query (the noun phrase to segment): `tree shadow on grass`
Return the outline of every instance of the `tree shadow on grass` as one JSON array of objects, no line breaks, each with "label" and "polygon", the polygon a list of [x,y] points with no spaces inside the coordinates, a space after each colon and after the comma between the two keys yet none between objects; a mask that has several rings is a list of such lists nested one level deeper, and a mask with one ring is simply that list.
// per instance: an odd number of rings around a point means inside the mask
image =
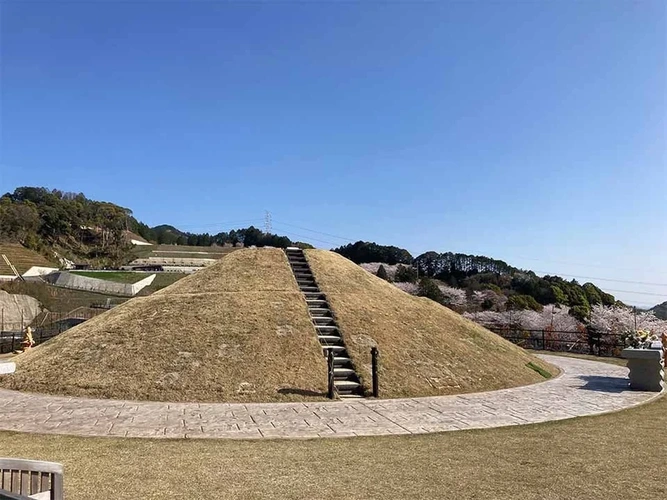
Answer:
[{"label": "tree shadow on grass", "polygon": [[627,391],[631,391],[629,384],[629,379],[625,377],[596,376],[592,375],[582,375],[578,377],[587,383],[579,389],[599,392],[614,393],[619,393]]},{"label": "tree shadow on grass", "polygon": [[280,388],[277,392],[283,395],[297,395],[307,397],[326,397],[326,393],[324,392],[315,391],[295,388]]}]

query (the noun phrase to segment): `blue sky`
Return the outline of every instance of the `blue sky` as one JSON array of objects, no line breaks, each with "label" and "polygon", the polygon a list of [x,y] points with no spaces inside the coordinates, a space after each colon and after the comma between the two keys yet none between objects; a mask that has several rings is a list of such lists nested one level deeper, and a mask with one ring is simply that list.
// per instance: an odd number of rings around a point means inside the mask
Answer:
[{"label": "blue sky", "polygon": [[353,2],[4,1],[0,3],[0,192],[31,184],[77,192],[130,207],[139,219],[151,225],[169,223],[186,230],[215,232],[262,222],[265,209],[272,213],[274,231],[326,247],[360,239],[405,247],[416,255],[427,250],[483,254],[538,271],[656,284],[592,280],[604,288],[645,293],[612,293],[637,305],[667,301],[667,170],[665,154],[666,36],[667,9],[662,1],[442,2]]}]

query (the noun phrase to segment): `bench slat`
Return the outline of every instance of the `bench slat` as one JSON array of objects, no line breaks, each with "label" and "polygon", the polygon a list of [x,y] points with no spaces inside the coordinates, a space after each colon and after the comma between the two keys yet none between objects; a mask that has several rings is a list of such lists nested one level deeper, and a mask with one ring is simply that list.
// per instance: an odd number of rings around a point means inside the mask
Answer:
[{"label": "bench slat", "polygon": [[22,470],[20,473],[20,484],[19,493],[23,495],[27,495],[31,494],[30,491],[30,471],[26,471]]},{"label": "bench slat", "polygon": [[31,480],[30,495],[41,492],[40,491],[40,473],[35,471],[30,471]]},{"label": "bench slat", "polygon": [[41,481],[40,492],[49,491],[50,487],[50,475],[51,474],[42,472],[41,475]]}]

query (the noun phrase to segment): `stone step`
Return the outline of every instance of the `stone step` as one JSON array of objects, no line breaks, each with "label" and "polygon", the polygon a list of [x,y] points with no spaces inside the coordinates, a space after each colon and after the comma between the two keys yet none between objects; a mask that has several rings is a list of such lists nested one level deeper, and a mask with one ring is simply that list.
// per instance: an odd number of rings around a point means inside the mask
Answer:
[{"label": "stone step", "polygon": [[335,355],[334,358],[334,366],[345,367],[349,366],[351,367],[352,366],[352,362],[350,358],[346,356],[341,356]]},{"label": "stone step", "polygon": [[332,316],[323,316],[321,317],[315,317],[310,319],[312,319],[315,326],[329,326],[327,325],[335,326],[335,322]]},{"label": "stone step", "polygon": [[328,308],[328,304],[327,300],[323,299],[306,299],[307,304],[310,306],[316,307],[320,307],[324,308],[324,307]]},{"label": "stone step", "polygon": [[318,332],[318,334],[332,334],[339,331],[337,326],[335,325],[317,325],[316,323],[315,327]]},{"label": "stone step", "polygon": [[299,289],[303,292],[320,292],[319,288],[316,286],[304,286]]},{"label": "stone step", "polygon": [[324,294],[316,292],[307,292],[309,293],[304,293],[306,300],[326,300]]},{"label": "stone step", "polygon": [[327,350],[330,349],[334,351],[334,361],[336,357],[347,358],[348,358],[346,348],[344,345],[323,345],[322,348],[325,355],[326,357],[327,353]]},{"label": "stone step", "polygon": [[334,384],[335,388],[339,391],[343,390],[348,391],[353,391],[360,388],[362,386],[359,382],[348,380],[334,380]]},{"label": "stone step", "polygon": [[326,345],[341,345],[342,343],[342,339],[340,336],[334,335],[318,335],[318,339],[322,343]]},{"label": "stone step", "polygon": [[356,376],[354,369],[347,367],[339,367],[334,364],[334,376],[337,377],[342,377],[346,378],[350,376]]},{"label": "stone step", "polygon": [[331,312],[329,308],[314,307],[309,307],[309,311],[312,317],[321,317],[325,316],[329,317],[331,316],[326,316],[331,314]]}]

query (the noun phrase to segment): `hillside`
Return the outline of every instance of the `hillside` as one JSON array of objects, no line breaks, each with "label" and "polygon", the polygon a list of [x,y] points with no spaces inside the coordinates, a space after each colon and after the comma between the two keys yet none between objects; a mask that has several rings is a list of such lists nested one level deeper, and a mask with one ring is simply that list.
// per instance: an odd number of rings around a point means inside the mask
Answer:
[{"label": "hillside", "polygon": [[308,244],[291,241],[288,237],[264,232],[252,226],[216,234],[183,232],[171,225],[163,224],[152,228],[137,220],[130,209],[108,202],[88,199],[83,193],[64,192],[56,189],[51,190],[41,187],[20,187],[0,197],[0,241],[19,244],[53,258],[55,253],[72,261],[89,263],[95,266],[108,266],[115,267],[130,261],[143,251],[134,249],[131,240],[161,244],[209,247],[213,245],[286,247],[296,245],[306,248],[313,248]]},{"label": "hillside", "polygon": [[308,314],[306,304],[296,285],[283,252],[275,249],[254,250],[244,249],[230,254],[216,264],[147,297],[133,299],[87,322],[16,358],[17,371],[13,376],[0,378],[0,384],[7,387],[36,392],[109,398],[168,401],[283,401],[318,398],[326,392],[326,366]]},{"label": "hillside", "polygon": [[655,315],[657,317],[663,320],[667,320],[667,301],[657,305],[650,309]]},{"label": "hillside", "polygon": [[528,384],[544,379],[526,364],[531,362],[554,373],[555,369],[538,360],[526,352],[460,315],[426,298],[411,296],[383,280],[367,272],[336,253],[318,250],[307,250],[306,255],[321,290],[326,294],[356,366],[360,368],[366,385],[371,379],[369,349],[376,344],[380,352],[382,370],[380,376],[383,397],[406,397],[461,393],[496,389]]}]

